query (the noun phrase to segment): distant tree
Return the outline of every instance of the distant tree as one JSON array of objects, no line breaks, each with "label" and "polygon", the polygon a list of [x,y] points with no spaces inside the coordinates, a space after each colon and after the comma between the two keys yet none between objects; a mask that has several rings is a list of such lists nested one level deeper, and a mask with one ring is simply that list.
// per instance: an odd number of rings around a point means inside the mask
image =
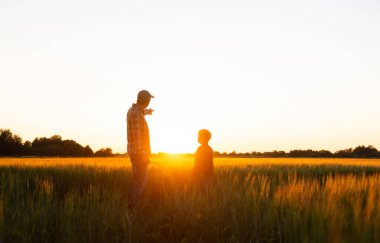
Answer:
[{"label": "distant tree", "polygon": [[12,132],[8,129],[0,129],[0,155],[4,156],[21,155],[25,154],[25,152],[22,141],[21,137],[17,135],[12,134]]},{"label": "distant tree", "polygon": [[365,146],[359,146],[355,148],[352,152],[352,153],[354,156],[355,157],[377,157],[378,155],[378,150],[372,146],[371,145],[367,147]]},{"label": "distant tree", "polygon": [[24,154],[27,155],[33,155],[32,147],[32,143],[28,140],[23,144]]},{"label": "distant tree", "polygon": [[232,151],[229,155],[232,157],[236,157],[237,154],[236,151]]},{"label": "distant tree", "polygon": [[90,157],[94,156],[94,152],[93,151],[88,144],[87,146],[86,144],[86,148],[85,146],[83,153],[84,151],[84,156],[89,157]]},{"label": "distant tree", "polygon": [[264,152],[263,155],[265,157],[272,157],[276,158],[281,157],[286,157],[286,155],[285,151],[279,151],[275,150],[272,152]]},{"label": "distant tree", "polygon": [[97,157],[111,157],[113,156],[112,149],[110,148],[101,148],[100,150],[96,151],[94,155]]},{"label": "distant tree", "polygon": [[320,151],[319,152],[319,156],[322,157],[329,158],[334,157],[334,154],[331,152],[327,150],[322,150]]},{"label": "distant tree", "polygon": [[348,149],[340,150],[334,153],[334,156],[340,158],[348,158],[354,156],[352,155],[353,149],[351,148]]},{"label": "distant tree", "polygon": [[[290,157],[310,157],[310,150],[291,150],[289,154]],[[309,156],[306,155],[309,154]]]},{"label": "distant tree", "polygon": [[307,150],[294,150],[290,151],[289,156],[292,157],[304,157],[311,158],[328,157],[332,157],[334,156],[331,152],[326,150],[316,151],[309,149]]},{"label": "distant tree", "polygon": [[61,136],[55,135],[49,138],[44,137],[40,138],[36,138],[32,143],[32,150],[35,155],[44,156],[50,156],[71,157],[89,157],[93,156],[93,150],[87,145],[85,148],[73,140],[62,140]]},{"label": "distant tree", "polygon": [[25,140],[24,147],[29,149],[30,148],[32,147],[32,143],[28,140],[26,142]]},{"label": "distant tree", "polygon": [[219,153],[221,152],[215,151],[214,152],[214,157],[220,157],[221,154]]},{"label": "distant tree", "polygon": [[253,157],[262,157],[262,153],[254,151],[250,153],[250,156]]},{"label": "distant tree", "polygon": [[243,157],[250,157],[250,153],[247,152],[243,154],[242,153]]}]

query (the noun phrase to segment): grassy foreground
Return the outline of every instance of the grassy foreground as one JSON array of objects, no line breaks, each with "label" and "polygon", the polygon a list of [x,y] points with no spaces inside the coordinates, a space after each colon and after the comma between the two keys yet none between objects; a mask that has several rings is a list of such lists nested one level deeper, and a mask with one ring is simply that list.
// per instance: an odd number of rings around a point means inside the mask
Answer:
[{"label": "grassy foreground", "polygon": [[84,166],[74,162],[70,159],[57,159],[57,165],[44,166],[42,163],[35,166],[25,166],[35,164],[24,160],[20,162],[5,160],[0,162],[0,241],[7,242],[380,242],[380,161],[340,160],[258,160],[240,159],[216,160],[215,180],[208,190],[201,191],[191,182],[191,161],[178,158],[172,158],[171,163],[165,164],[165,159],[156,159],[149,170],[149,180],[145,193],[133,211],[128,210],[126,198],[131,182],[131,171],[123,159],[118,166],[103,167],[96,163],[92,166]]}]

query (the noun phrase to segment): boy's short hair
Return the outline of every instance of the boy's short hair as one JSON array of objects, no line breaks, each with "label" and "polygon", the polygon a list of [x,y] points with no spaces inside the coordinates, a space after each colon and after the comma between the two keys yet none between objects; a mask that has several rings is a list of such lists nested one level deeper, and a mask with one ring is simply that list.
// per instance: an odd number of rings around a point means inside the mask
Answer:
[{"label": "boy's short hair", "polygon": [[206,129],[201,129],[200,131],[199,129],[198,136],[201,140],[206,141],[208,142],[211,138],[212,135],[211,132]]}]

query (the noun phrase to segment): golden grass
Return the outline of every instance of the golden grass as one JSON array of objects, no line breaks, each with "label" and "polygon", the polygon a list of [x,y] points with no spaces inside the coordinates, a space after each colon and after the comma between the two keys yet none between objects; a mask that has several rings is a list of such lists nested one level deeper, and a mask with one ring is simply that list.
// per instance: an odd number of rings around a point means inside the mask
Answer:
[{"label": "golden grass", "polygon": [[131,185],[132,177],[129,158],[0,158],[0,230],[4,236],[4,242],[270,242],[380,242],[380,160],[366,159],[287,159],[215,158],[215,174],[213,183],[205,190],[194,185],[191,170],[194,159],[182,157],[152,158],[147,188],[132,212],[128,208],[128,192]]},{"label": "golden grass", "polygon": [[[215,158],[214,161],[215,166],[237,166],[260,165],[346,165],[361,166],[380,167],[380,159],[351,159],[321,158]],[[130,163],[129,158],[118,157],[116,158],[0,158],[0,166],[44,167],[67,166],[79,166],[102,167],[118,168],[123,167],[129,167]],[[167,167],[189,167],[193,166],[194,159],[187,157],[169,157],[165,158],[151,158],[151,166]]]}]

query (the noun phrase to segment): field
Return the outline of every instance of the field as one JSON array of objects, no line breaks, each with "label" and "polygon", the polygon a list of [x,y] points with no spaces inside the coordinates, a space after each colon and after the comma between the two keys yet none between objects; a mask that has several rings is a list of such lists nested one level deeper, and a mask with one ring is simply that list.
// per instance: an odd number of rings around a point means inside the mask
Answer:
[{"label": "field", "polygon": [[148,185],[142,197],[133,210],[128,209],[127,196],[131,182],[131,171],[127,158],[97,159],[0,159],[0,242],[380,242],[380,160],[328,159],[215,159],[215,178],[209,188],[201,189],[192,182],[191,172],[192,158],[171,157],[153,159],[150,167]]}]

